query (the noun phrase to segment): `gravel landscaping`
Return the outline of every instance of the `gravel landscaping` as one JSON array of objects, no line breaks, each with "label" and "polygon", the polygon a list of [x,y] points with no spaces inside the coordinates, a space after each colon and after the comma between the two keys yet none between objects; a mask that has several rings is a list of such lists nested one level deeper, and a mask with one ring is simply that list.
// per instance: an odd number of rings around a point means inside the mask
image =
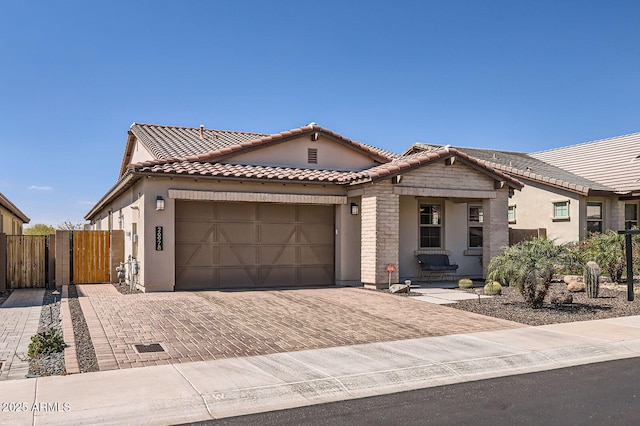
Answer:
[{"label": "gravel landscaping", "polygon": [[[57,375],[66,373],[65,361],[64,356],[64,352],[58,352],[41,357],[30,359],[29,364],[29,376],[44,376]],[[40,317],[38,331],[48,330],[52,328],[62,335],[62,329],[60,317],[60,296],[54,297],[51,290],[46,290],[43,299],[43,305]]]},{"label": "gravel landscaping", "polygon": [[77,289],[75,285],[68,285],[69,301],[69,305],[73,327],[76,347],[76,351],[79,367],[81,372],[90,372],[99,371],[97,359],[88,328],[80,304],[78,300]]},{"label": "gravel landscaping", "polygon": [[2,305],[10,295],[12,291],[13,290],[7,290],[3,291],[0,291],[0,306],[2,306]]},{"label": "gravel landscaping", "polygon": [[[542,308],[534,309],[525,305],[523,297],[516,288],[507,287],[502,289],[502,295],[478,300],[465,300],[448,306],[454,308],[534,326],[547,324],[594,320],[635,315],[640,315],[640,291],[636,290],[635,300],[631,302],[627,301],[627,285],[611,284],[601,284],[598,298],[588,298],[585,292],[573,292],[573,304],[564,306],[556,306],[548,302],[550,292],[566,290],[567,286],[563,283],[552,283]],[[478,289],[460,290],[473,292]],[[638,288],[638,282],[634,288]]]}]

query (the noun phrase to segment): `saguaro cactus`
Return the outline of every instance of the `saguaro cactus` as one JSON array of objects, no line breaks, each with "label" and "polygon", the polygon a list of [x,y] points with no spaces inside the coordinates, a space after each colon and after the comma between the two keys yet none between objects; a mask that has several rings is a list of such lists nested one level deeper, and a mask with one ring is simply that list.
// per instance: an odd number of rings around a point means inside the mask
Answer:
[{"label": "saguaro cactus", "polygon": [[587,297],[592,298],[597,298],[599,291],[599,282],[601,271],[601,269],[596,262],[588,261],[584,269],[584,278],[585,286]]}]

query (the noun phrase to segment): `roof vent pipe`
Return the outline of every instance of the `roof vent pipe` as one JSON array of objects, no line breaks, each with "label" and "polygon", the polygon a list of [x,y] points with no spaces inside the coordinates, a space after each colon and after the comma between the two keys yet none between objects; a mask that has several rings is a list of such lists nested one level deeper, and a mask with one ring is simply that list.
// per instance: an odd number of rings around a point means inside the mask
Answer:
[{"label": "roof vent pipe", "polygon": [[204,138],[204,126],[202,123],[200,126],[199,136],[200,140],[203,140]]}]

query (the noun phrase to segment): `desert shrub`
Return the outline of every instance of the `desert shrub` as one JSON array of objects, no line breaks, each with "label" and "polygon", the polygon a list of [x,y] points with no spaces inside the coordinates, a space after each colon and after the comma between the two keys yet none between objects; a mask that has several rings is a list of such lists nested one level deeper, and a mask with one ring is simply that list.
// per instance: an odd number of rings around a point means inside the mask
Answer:
[{"label": "desert shrub", "polygon": [[495,280],[518,288],[522,295],[526,304],[534,309],[542,306],[550,284],[555,274],[564,269],[570,269],[576,267],[572,264],[576,261],[569,250],[567,244],[557,244],[552,240],[544,238],[534,238],[506,248],[501,255],[493,257],[488,266],[487,280]]},{"label": "desert shrub", "polygon": [[46,356],[52,353],[60,352],[64,350],[64,342],[63,338],[58,331],[51,327],[50,329],[39,332],[31,337],[31,342],[28,348],[28,356],[31,358],[36,358]]}]

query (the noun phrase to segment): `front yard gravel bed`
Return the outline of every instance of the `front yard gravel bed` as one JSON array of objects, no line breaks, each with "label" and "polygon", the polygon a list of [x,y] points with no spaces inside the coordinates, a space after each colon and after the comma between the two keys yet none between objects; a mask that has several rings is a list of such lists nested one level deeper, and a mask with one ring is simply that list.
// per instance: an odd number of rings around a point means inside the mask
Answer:
[{"label": "front yard gravel bed", "polygon": [[81,373],[99,371],[97,359],[86,321],[83,314],[78,298],[76,285],[69,285],[68,288],[69,299],[68,299],[71,317],[73,326],[77,358]]},{"label": "front yard gravel bed", "polygon": [[[46,290],[43,299],[43,303],[40,316],[38,330],[43,331],[53,328],[62,336],[62,328],[60,316],[60,296],[54,297],[51,290]],[[29,376],[43,376],[58,375],[66,373],[64,352],[53,353],[43,357],[35,358],[29,360]]]},{"label": "front yard gravel bed", "polygon": [[13,290],[8,289],[4,291],[0,291],[0,306],[7,300],[10,295],[12,291]]},{"label": "front yard gravel bed", "polygon": [[[516,288],[508,287],[502,289],[502,295],[488,298],[461,301],[447,306],[484,315],[534,326],[550,324],[593,320],[636,315],[640,315],[640,294],[636,293],[634,301],[627,301],[626,285],[604,284],[600,286],[599,297],[592,299],[587,297],[585,292],[571,293],[573,297],[573,304],[566,306],[556,306],[548,302],[550,294],[555,291],[566,291],[566,283],[552,283],[542,308],[535,309],[528,307],[524,302],[523,297]],[[467,291],[474,292],[481,289],[476,288]]]}]

